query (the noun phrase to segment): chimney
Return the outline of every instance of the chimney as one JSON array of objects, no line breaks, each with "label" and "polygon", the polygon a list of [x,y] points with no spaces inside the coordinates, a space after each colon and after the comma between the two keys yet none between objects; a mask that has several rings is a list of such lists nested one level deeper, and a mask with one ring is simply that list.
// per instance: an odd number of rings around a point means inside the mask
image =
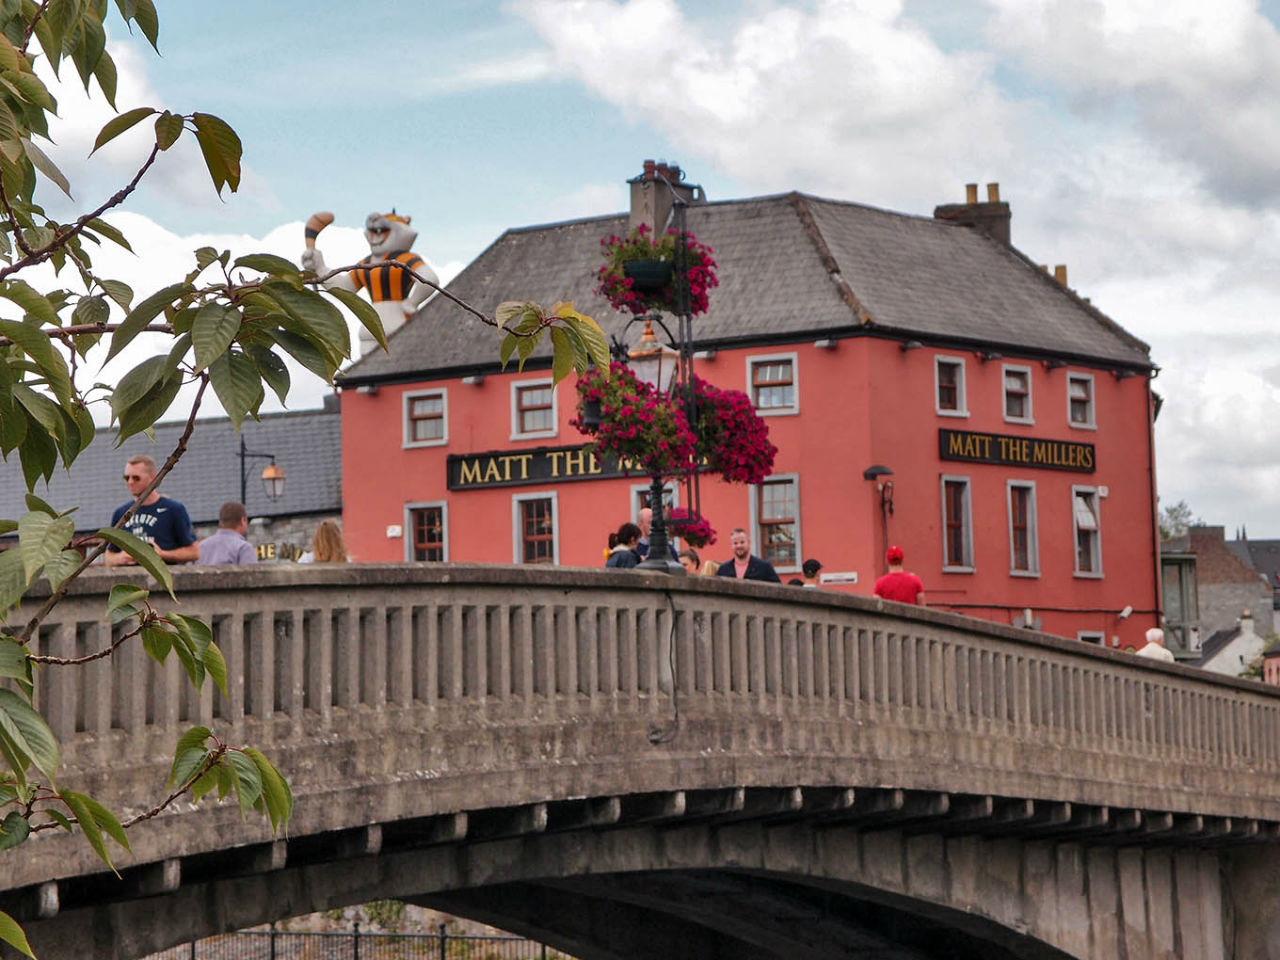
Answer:
[{"label": "chimney", "polygon": [[1067,269],[1066,265],[1055,265],[1054,270],[1054,278],[1061,286],[1066,287],[1067,285]]},{"label": "chimney", "polygon": [[937,206],[934,211],[934,218],[949,221],[981,230],[1006,246],[1011,245],[1011,212],[1008,204],[999,200],[999,183],[988,183],[987,188],[987,203],[978,203],[978,184],[966,184],[966,204],[948,204]]},{"label": "chimney", "polygon": [[1241,629],[1241,637],[1252,638],[1255,636],[1255,628],[1254,619],[1249,609],[1244,609],[1241,615],[1239,624]]},{"label": "chimney", "polygon": [[655,234],[662,234],[670,224],[670,219],[676,197],[682,198],[686,204],[698,204],[707,202],[701,186],[684,182],[684,172],[675,164],[669,164],[663,161],[644,160],[640,175],[628,181],[630,188],[630,205],[629,228],[633,229],[644,223],[652,227]]}]

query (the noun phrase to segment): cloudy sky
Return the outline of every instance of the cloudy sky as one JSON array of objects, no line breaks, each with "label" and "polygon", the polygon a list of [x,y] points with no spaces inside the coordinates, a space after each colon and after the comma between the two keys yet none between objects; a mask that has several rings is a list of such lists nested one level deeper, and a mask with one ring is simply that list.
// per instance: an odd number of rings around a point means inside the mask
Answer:
[{"label": "cloudy sky", "polygon": [[[215,113],[233,125],[245,143],[245,177],[239,194],[215,198],[194,154],[173,150],[117,218],[141,256],[113,256],[109,267],[143,294],[189,268],[189,251],[204,244],[298,256],[302,219],[323,208],[338,215],[320,244],[334,264],[365,250],[357,230],[369,210],[410,213],[421,233],[417,248],[447,278],[507,227],[624,210],[624,182],[647,156],[678,162],[715,200],[796,189],[927,216],[937,203],[961,201],[964,183],[997,181],[1013,209],[1013,242],[1037,262],[1068,265],[1070,285],[1151,346],[1165,405],[1157,426],[1161,502],[1184,500],[1206,521],[1280,538],[1280,270],[1280,0],[732,0],[365,0],[357,17],[335,0],[223,0],[161,3],[160,58],[120,28],[110,38],[121,76],[118,104]],[[111,111],[70,88],[62,90],[53,154],[86,207],[115,190],[145,154],[146,124],[85,162],[89,145]],[[311,387],[299,404],[318,404],[320,389]]]}]

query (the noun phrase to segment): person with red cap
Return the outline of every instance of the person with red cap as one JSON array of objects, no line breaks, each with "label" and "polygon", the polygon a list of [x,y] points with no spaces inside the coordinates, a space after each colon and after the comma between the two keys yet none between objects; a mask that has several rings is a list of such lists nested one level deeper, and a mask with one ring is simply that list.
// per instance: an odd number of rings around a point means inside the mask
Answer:
[{"label": "person with red cap", "polygon": [[874,585],[874,594],[879,597],[897,602],[925,606],[925,598],[923,582],[916,574],[904,571],[904,551],[898,546],[889,546],[886,555],[889,572],[879,578]]}]

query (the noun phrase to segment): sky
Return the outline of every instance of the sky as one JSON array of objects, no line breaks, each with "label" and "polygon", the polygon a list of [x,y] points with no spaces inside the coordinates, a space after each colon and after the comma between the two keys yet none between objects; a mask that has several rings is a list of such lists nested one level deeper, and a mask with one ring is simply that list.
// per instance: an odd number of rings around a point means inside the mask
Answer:
[{"label": "sky", "polygon": [[[303,220],[319,209],[337,214],[319,244],[332,266],[368,252],[358,230],[368,212],[397,209],[421,232],[415,247],[447,280],[509,227],[624,211],[627,180],[647,157],[677,162],[713,201],[796,190],[926,216],[940,203],[963,201],[965,183],[997,182],[1013,213],[1013,244],[1038,263],[1067,265],[1071,287],[1150,346],[1164,403],[1156,428],[1161,505],[1185,500],[1199,518],[1257,538],[1280,537],[1280,159],[1280,0],[779,0],[365,0],[359,7],[330,0],[222,0],[218,4],[160,1],[160,56],[116,22],[108,34],[121,79],[116,104],[215,113],[236,128],[245,146],[240,191],[216,197],[192,143],[170,150],[113,220],[132,240],[137,256],[105,248],[94,265],[146,294],[188,270],[197,246],[300,255]],[[100,202],[131,176],[151,143],[148,123],[85,159],[111,108],[67,82],[57,92],[61,112],[46,150],[73,183],[74,207],[51,190],[40,198],[62,217]],[[300,383],[295,408],[318,405],[325,387]]]}]

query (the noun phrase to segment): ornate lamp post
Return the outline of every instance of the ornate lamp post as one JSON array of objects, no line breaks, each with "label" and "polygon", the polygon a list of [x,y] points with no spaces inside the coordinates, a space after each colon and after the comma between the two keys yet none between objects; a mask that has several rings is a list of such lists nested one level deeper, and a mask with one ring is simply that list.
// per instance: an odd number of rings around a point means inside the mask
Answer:
[{"label": "ornate lamp post", "polygon": [[267,497],[272,500],[278,499],[283,495],[286,479],[285,470],[275,463],[275,458],[273,454],[248,450],[242,433],[238,454],[240,461],[240,503],[246,505],[247,489],[247,458],[263,458],[272,461],[264,469],[261,475]]}]

